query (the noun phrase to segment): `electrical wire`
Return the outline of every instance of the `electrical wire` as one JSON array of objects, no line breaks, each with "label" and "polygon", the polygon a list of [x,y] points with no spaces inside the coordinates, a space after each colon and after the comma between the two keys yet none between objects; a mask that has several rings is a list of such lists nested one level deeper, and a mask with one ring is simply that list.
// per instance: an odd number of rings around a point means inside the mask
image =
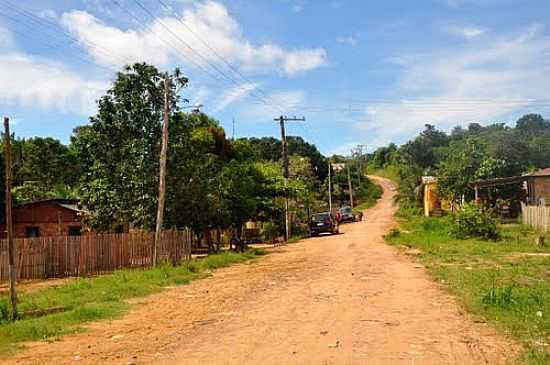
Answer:
[{"label": "electrical wire", "polygon": [[[146,7],[138,0],[133,1],[154,21],[160,25],[177,40],[198,57],[207,65],[216,72],[226,79],[231,83],[235,85],[237,89],[241,89],[242,85],[214,64],[210,63],[209,60],[197,51],[184,40],[171,30],[162,20],[157,17]],[[250,94],[250,96],[255,97],[269,107],[275,106],[264,99],[259,98],[253,94]],[[210,73],[203,67],[201,67],[204,71]],[[114,2],[118,2],[117,0],[113,0]]]},{"label": "electrical wire", "polygon": [[[217,59],[227,66],[230,70],[241,78],[241,79],[250,84],[253,84],[254,82],[244,76],[241,72],[218,53],[215,48],[211,46],[192,29],[175,11],[162,0],[157,0],[164,8],[168,10],[172,10],[172,13],[177,20],[198,40],[208,49],[215,55]],[[261,96],[261,97],[269,99],[269,95],[260,88],[258,88],[253,91],[258,92]],[[285,112],[282,108],[280,112]]]}]

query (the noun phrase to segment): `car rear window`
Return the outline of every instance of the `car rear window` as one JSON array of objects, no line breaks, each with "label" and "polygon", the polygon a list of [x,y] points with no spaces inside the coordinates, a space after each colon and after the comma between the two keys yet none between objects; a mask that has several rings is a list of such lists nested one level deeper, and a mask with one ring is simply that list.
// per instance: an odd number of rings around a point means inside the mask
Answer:
[{"label": "car rear window", "polygon": [[325,214],[316,214],[312,216],[311,220],[314,222],[324,221],[328,219],[329,217],[328,213],[323,213]]}]

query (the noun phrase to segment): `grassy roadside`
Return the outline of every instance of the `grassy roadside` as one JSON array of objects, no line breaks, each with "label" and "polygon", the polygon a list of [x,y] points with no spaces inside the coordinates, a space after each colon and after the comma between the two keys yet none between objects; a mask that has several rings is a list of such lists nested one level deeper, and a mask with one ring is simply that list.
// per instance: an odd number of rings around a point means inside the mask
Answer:
[{"label": "grassy roadside", "polygon": [[354,211],[363,211],[374,206],[382,196],[383,190],[381,186],[375,182],[369,179],[368,182],[358,194],[358,203],[354,207]]},{"label": "grassy roadside", "polygon": [[383,169],[370,169],[367,171],[368,175],[373,175],[382,177],[393,181],[397,183],[400,179],[399,177],[399,173],[398,169],[394,166],[390,165]]},{"label": "grassy roadside", "polygon": [[520,341],[524,348],[522,359],[525,363],[535,365],[550,364],[550,247],[537,247],[534,242],[535,231],[520,225],[502,227],[503,240],[495,242],[474,239],[464,240],[453,239],[449,233],[451,222],[450,218],[429,218],[408,215],[398,230],[394,230],[385,237],[390,244],[405,248],[414,248],[420,250],[419,259],[428,269],[433,278],[444,285],[456,297],[466,310],[482,318]]},{"label": "grassy roadside", "polygon": [[35,317],[29,315],[14,323],[7,322],[8,305],[6,296],[0,297],[0,355],[6,356],[21,348],[24,341],[55,340],[64,334],[78,332],[83,329],[79,325],[92,321],[119,316],[131,308],[126,301],[127,299],[144,296],[160,291],[166,286],[187,284],[194,280],[205,276],[210,270],[249,260],[264,254],[264,250],[256,249],[245,253],[226,252],[214,255],[179,266],[166,265],[154,269],[142,270],[119,270],[110,275],[75,280],[56,288],[50,288],[20,295],[19,300],[19,310],[23,313],[42,312],[57,308],[59,312]]}]

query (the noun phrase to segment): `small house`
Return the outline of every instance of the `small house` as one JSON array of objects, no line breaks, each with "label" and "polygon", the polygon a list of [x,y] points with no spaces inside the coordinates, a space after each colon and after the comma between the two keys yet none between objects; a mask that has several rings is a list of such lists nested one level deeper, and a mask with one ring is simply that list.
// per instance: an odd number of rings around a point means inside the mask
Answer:
[{"label": "small house", "polygon": [[[78,200],[70,199],[62,199],[56,198],[37,201],[15,205],[12,210],[14,238],[50,237],[53,236],[74,236],[81,235],[83,230],[82,217],[82,211],[78,206]],[[6,223],[4,222],[0,226],[0,230],[2,237],[6,237]]]}]

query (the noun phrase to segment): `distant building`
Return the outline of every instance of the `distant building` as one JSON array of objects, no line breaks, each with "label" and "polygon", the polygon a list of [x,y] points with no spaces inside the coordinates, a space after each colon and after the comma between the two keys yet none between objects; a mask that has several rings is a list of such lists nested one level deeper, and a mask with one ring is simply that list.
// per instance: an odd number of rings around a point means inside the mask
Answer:
[{"label": "distant building", "polygon": [[527,185],[527,203],[530,205],[550,205],[550,167],[534,172],[525,176],[525,180]]},{"label": "distant building", "polygon": [[437,191],[437,179],[432,176],[422,176],[423,192],[423,199],[424,215],[428,217],[431,216],[439,216],[443,215],[442,203]]},{"label": "distant building", "polygon": [[346,168],[346,164],[344,163],[332,163],[331,165],[333,170],[336,172],[340,172],[344,170]]},{"label": "distant building", "polygon": [[[14,232],[14,238],[21,238],[63,236],[74,236],[81,235],[83,230],[82,217],[82,211],[78,206],[78,200],[70,199],[46,199],[17,205],[13,207],[12,211]],[[6,225],[4,221],[0,226],[0,230],[2,237],[6,237]]]}]

